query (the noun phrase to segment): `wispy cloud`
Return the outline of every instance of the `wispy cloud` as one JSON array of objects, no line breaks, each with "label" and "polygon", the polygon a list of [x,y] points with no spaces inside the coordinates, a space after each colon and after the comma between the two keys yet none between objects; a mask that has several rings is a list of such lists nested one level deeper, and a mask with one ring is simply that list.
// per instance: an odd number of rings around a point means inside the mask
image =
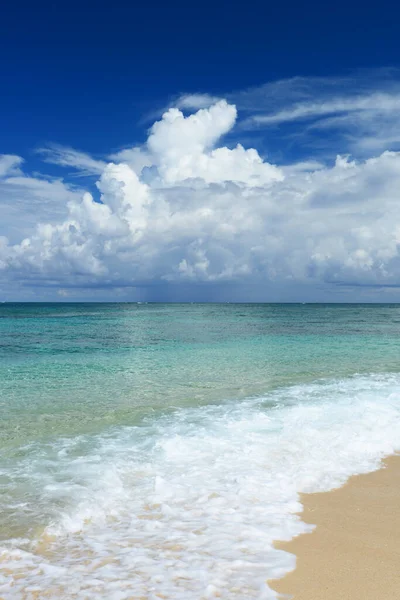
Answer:
[{"label": "wispy cloud", "polygon": [[400,108],[400,93],[396,94],[390,94],[374,93],[368,96],[338,97],[329,101],[313,101],[297,104],[289,108],[274,113],[257,115],[252,116],[244,121],[243,126],[272,125],[293,121],[321,117],[321,116],[345,113],[355,113],[367,111],[372,111],[380,113],[389,113],[398,112]]},{"label": "wispy cloud", "polygon": [[311,153],[313,146],[317,152],[321,152],[324,145],[334,154],[345,151],[363,155],[373,150],[390,149],[397,149],[400,143],[400,73],[392,68],[357,72],[344,77],[298,77],[275,82],[233,94],[232,98],[243,117],[238,124],[238,131],[264,131],[272,143],[277,136],[282,147],[285,141],[295,143],[300,152],[302,148]]},{"label": "wispy cloud", "polygon": [[214,96],[204,93],[198,93],[194,94],[184,94],[177,98],[177,100],[171,104],[181,109],[190,109],[197,110],[203,108],[207,108],[222,99],[220,97]]},{"label": "wispy cloud", "polygon": [[104,169],[107,163],[105,161],[96,159],[84,152],[79,151],[70,147],[67,147],[55,144],[50,144],[37,150],[45,162],[58,165],[65,167],[71,167],[81,173],[81,175],[99,175]]},{"label": "wispy cloud", "polygon": [[139,121],[139,124],[143,126],[151,124],[162,116],[165,112],[174,107],[184,111],[196,111],[203,108],[208,108],[223,98],[206,93],[198,92],[196,93],[184,93],[172,96],[167,100],[169,101],[153,109],[146,112]]},{"label": "wispy cloud", "polygon": [[22,158],[16,155],[0,155],[0,178],[5,177],[3,176],[17,175],[21,173],[21,169],[20,168],[23,162]]}]

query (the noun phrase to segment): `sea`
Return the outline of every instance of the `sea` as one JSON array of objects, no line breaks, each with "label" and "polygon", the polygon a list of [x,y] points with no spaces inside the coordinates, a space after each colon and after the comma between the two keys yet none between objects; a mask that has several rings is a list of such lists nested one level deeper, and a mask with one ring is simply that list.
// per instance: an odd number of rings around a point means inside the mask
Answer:
[{"label": "sea", "polygon": [[276,599],[270,579],[280,577],[295,567],[295,556],[273,547],[274,540],[288,540],[313,528],[301,520],[300,493],[325,491],[343,485],[351,475],[376,470],[384,457],[400,450],[400,306],[387,304],[150,304],[143,303],[77,304],[7,304],[0,304],[0,598],[4,600],[80,599],[131,600]]}]

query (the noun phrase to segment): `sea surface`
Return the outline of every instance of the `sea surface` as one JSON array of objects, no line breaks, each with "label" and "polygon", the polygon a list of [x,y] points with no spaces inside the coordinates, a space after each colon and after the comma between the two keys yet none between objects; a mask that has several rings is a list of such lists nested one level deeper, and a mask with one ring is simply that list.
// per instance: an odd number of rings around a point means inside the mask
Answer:
[{"label": "sea surface", "polygon": [[264,599],[277,598],[266,581],[295,567],[295,556],[273,548],[273,539],[286,540],[311,528],[299,518],[299,493],[328,490],[343,484],[350,475],[375,470],[383,457],[400,449],[400,305],[160,304],[0,304],[0,598],[7,600],[75,599],[136,600]]}]

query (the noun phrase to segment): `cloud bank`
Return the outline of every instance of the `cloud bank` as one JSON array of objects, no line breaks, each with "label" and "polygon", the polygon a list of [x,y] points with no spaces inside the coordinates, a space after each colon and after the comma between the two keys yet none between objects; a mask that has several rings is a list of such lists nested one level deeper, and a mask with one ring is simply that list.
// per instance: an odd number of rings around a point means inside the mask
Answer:
[{"label": "cloud bank", "polygon": [[[256,286],[267,301],[271,290],[302,286],[312,291],[323,285],[327,291],[344,287],[394,289],[400,285],[399,223],[400,152],[388,150],[355,160],[339,154],[333,164],[326,164],[311,160],[280,166],[263,159],[256,149],[239,144],[228,147],[221,140],[233,132],[238,118],[237,107],[228,101],[211,98],[208,107],[204,95],[168,109],[150,129],[145,145],[114,153],[112,162],[95,159],[83,153],[58,147],[46,149],[46,160],[97,176],[96,192],[92,194],[58,179],[28,176],[22,172],[22,158],[7,155],[0,157],[0,190],[2,225],[0,241],[0,278],[3,283],[53,288],[64,298],[70,289],[116,288],[120,289],[189,286]],[[293,109],[283,108],[263,123],[302,118],[311,113],[326,114],[339,106],[334,102]],[[188,115],[183,112],[186,106],[204,102],[204,107]],[[22,220],[18,218],[18,205],[8,199],[18,189]],[[360,102],[355,110],[370,110],[370,102]],[[29,213],[30,224],[23,221]]]}]

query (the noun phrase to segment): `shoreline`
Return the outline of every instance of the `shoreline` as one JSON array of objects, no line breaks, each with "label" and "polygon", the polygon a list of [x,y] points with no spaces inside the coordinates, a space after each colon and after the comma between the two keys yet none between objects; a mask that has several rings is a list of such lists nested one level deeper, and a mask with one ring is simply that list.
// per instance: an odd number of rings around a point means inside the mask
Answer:
[{"label": "shoreline", "polygon": [[312,532],[301,535],[288,542],[277,542],[274,546],[296,555],[296,569],[281,579],[269,581],[269,585],[284,598],[298,600],[352,600],[359,598],[366,600],[397,600],[400,596],[400,454],[384,459],[382,468],[374,472],[352,476],[343,487],[327,492],[301,495],[302,510],[301,520],[317,526]]}]

